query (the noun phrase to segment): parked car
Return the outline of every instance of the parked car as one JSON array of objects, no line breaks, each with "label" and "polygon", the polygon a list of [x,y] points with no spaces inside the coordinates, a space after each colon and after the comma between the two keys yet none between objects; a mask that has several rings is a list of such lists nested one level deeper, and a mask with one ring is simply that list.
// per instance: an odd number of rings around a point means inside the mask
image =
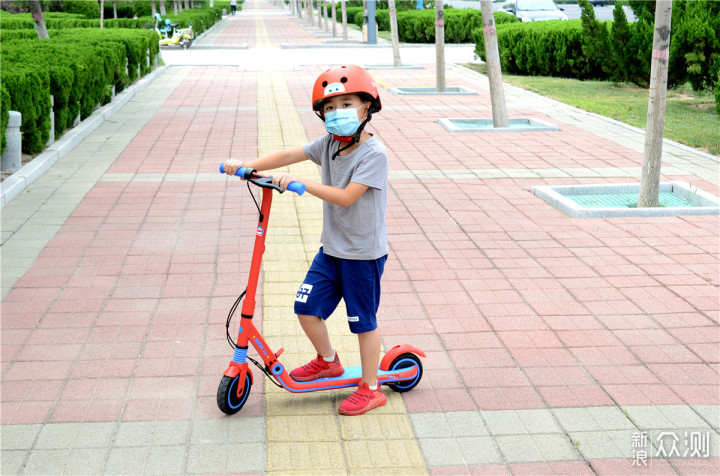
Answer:
[{"label": "parked car", "polygon": [[588,0],[591,5],[595,6],[614,5],[616,2],[616,0]]},{"label": "parked car", "polygon": [[553,0],[515,0],[503,6],[503,9],[516,16],[519,20],[524,22],[552,20],[568,20],[568,17],[563,13],[563,9],[559,7]]}]

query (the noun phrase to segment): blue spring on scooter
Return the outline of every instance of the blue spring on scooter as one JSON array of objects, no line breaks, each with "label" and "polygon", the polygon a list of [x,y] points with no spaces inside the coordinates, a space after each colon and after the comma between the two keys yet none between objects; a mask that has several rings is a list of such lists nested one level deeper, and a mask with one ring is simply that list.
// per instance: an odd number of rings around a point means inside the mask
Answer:
[{"label": "blue spring on scooter", "polygon": [[247,348],[238,348],[236,347],[234,351],[233,361],[241,364],[246,362],[246,358],[248,350]]}]

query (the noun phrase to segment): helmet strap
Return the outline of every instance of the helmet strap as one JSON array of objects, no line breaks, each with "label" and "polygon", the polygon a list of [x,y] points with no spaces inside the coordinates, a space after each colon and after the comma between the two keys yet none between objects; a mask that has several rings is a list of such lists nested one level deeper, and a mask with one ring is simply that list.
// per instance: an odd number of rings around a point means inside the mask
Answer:
[{"label": "helmet strap", "polygon": [[371,120],[372,114],[368,110],[368,114],[366,120],[362,122],[358,129],[353,136],[344,137],[342,136],[338,136],[333,134],[333,139],[341,142],[345,142],[348,144],[338,149],[331,158],[331,160],[335,160],[339,153],[351,147],[356,143],[359,142],[362,132],[369,121]]}]

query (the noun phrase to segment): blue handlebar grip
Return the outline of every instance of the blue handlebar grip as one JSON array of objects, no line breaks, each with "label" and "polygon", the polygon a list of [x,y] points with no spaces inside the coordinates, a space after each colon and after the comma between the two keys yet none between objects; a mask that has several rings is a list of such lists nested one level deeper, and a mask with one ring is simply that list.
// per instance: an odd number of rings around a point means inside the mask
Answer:
[{"label": "blue handlebar grip", "polygon": [[[233,174],[240,177],[244,177],[245,174],[247,169],[243,167],[241,167]],[[224,174],[225,172],[224,166],[224,162],[222,162],[219,167],[219,171]]]},{"label": "blue handlebar grip", "polygon": [[305,184],[297,182],[290,182],[292,183],[288,184],[287,189],[298,194],[299,195],[303,195],[306,189],[306,188]]}]

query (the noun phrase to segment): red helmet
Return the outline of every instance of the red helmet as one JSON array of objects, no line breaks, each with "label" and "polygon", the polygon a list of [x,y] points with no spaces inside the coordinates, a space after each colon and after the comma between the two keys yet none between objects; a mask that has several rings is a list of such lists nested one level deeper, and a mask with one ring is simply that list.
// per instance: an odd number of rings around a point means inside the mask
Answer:
[{"label": "red helmet", "polygon": [[371,105],[369,111],[371,113],[380,111],[382,107],[377,86],[370,75],[364,68],[354,65],[346,65],[331,68],[322,73],[316,80],[313,88],[312,99],[313,110],[322,114],[322,106],[325,99],[335,96],[346,94],[357,94],[370,101]]}]

